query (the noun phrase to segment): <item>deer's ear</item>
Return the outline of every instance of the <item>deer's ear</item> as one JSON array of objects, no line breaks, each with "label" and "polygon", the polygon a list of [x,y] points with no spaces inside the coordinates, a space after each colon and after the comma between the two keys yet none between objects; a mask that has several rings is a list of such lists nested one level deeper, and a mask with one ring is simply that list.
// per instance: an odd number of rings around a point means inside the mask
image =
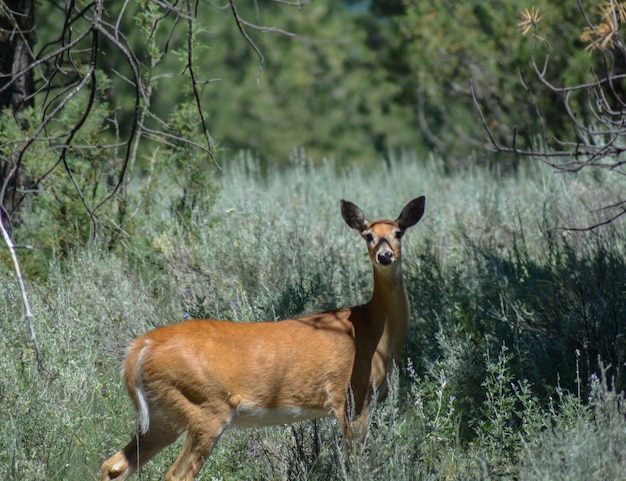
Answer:
[{"label": "deer's ear", "polygon": [[416,224],[420,220],[424,213],[425,207],[425,196],[421,196],[412,200],[406,204],[396,221],[403,234],[406,229]]},{"label": "deer's ear", "polygon": [[367,229],[368,225],[369,224],[360,208],[351,202],[345,200],[341,200],[341,212],[344,220],[348,226],[360,232],[362,232]]}]

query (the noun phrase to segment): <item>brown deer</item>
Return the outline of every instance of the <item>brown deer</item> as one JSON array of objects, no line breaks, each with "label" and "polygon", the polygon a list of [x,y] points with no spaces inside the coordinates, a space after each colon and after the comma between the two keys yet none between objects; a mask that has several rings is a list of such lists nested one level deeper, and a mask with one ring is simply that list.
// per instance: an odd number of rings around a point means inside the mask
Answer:
[{"label": "brown deer", "polygon": [[409,202],[395,221],[383,220],[368,222],[360,208],[350,202],[341,200],[341,212],[348,226],[358,231],[366,242],[373,268],[374,286],[372,299],[363,305],[274,322],[246,323],[212,320],[191,320],[159,328],[143,335],[132,342],[125,361],[124,380],[138,413],[138,432],[124,448],[102,464],[102,481],[124,480],[185,432],[186,438],[179,456],[164,478],[169,481],[192,481],[198,474],[221,434],[229,427],[255,427],[289,423],[333,415],[341,424],[346,441],[365,436],[368,409],[374,392],[382,399],[386,394],[387,376],[399,357],[409,330],[410,308],[401,268],[401,237],[423,216],[425,201],[423,196]]}]

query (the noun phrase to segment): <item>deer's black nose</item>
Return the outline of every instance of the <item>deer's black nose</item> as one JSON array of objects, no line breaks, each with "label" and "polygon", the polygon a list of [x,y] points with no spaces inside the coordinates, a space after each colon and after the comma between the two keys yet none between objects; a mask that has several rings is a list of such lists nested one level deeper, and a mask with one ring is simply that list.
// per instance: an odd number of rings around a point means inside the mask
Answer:
[{"label": "deer's black nose", "polygon": [[392,263],[394,259],[393,251],[389,251],[385,250],[386,251],[382,251],[377,254],[377,259],[380,264],[384,265],[388,265]]}]

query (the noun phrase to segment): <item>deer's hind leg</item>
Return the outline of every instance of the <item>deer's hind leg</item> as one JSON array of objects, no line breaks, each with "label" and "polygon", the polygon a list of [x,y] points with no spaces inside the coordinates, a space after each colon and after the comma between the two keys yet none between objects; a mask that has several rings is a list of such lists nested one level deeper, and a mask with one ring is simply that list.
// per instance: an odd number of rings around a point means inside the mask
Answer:
[{"label": "deer's hind leg", "polygon": [[187,434],[181,452],[165,477],[165,481],[193,481],[196,477],[222,434],[232,421],[232,414],[230,410],[224,409],[222,413],[217,413],[213,411],[197,413],[189,422]]},{"label": "deer's hind leg", "polygon": [[132,474],[138,470],[159,452],[172,443],[178,438],[180,433],[170,428],[156,427],[150,429],[147,433],[134,436],[126,446],[105,461],[102,466],[101,475],[101,481],[121,481],[125,480]]}]

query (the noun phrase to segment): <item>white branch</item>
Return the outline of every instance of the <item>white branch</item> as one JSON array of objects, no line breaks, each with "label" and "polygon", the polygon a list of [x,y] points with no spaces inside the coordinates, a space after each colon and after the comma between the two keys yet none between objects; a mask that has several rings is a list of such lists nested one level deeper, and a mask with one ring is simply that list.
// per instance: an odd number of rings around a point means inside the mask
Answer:
[{"label": "white branch", "polygon": [[37,361],[38,370],[40,371],[44,370],[43,365],[42,358],[37,339],[33,324],[33,316],[24,284],[19,263],[16,252],[16,248],[9,234],[4,225],[3,215],[3,211],[0,207],[0,230],[10,253],[17,282],[22,298],[24,309],[24,318],[30,333],[31,340],[33,344]]}]

